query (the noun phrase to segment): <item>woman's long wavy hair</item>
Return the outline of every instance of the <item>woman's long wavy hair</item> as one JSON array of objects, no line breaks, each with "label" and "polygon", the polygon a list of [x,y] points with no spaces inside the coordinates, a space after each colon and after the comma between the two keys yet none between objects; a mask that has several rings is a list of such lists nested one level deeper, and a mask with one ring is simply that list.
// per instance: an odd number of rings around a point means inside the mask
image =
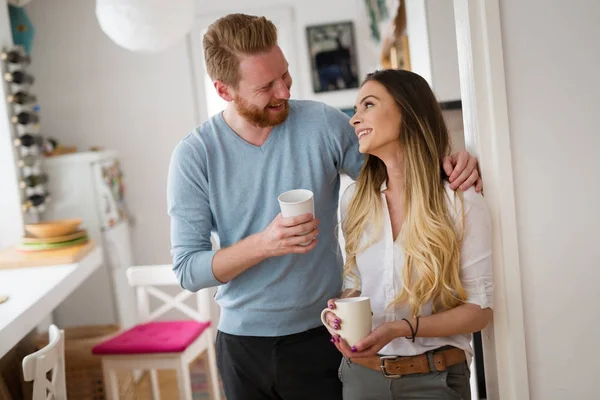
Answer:
[{"label": "woman's long wavy hair", "polygon": [[[449,211],[442,173],[442,160],[449,152],[449,135],[438,103],[428,84],[421,76],[407,70],[380,70],[367,75],[365,82],[375,81],[384,86],[394,99],[401,113],[401,124],[399,128],[399,142],[404,155],[405,169],[404,209],[405,219],[397,240],[403,247],[405,258],[402,274],[403,280],[403,289],[393,303],[408,305],[414,316],[420,315],[423,306],[431,299],[434,312],[454,308],[466,301],[466,294],[460,279],[460,253],[463,228],[457,227]],[[368,155],[356,183],[356,189],[342,224],[345,239],[346,261],[343,273],[355,277],[357,255],[382,235],[382,219],[381,186],[388,178],[385,164],[376,156]],[[460,214],[462,218],[462,197],[454,204],[460,204]],[[363,240],[365,232],[370,235],[370,241]],[[374,230],[367,229],[376,220]]]}]

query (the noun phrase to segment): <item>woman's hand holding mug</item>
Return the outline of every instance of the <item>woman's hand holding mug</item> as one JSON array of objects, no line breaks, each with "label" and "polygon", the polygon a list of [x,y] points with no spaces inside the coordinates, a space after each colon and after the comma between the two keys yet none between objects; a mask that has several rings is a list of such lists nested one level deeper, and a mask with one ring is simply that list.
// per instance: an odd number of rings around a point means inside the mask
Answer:
[{"label": "woman's hand holding mug", "polygon": [[321,314],[321,318],[322,322],[332,335],[332,341],[340,351],[347,357],[351,357],[353,351],[352,346],[369,334],[371,330],[372,320],[370,301],[369,297],[351,297],[340,299],[330,299],[328,302],[328,307],[323,310]]}]

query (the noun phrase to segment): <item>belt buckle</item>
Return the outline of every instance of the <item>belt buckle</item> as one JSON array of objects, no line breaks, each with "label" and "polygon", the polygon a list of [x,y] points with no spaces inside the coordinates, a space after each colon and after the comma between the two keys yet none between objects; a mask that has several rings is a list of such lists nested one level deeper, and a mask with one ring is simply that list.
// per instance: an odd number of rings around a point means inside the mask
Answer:
[{"label": "belt buckle", "polygon": [[399,378],[403,376],[398,374],[397,375],[388,373],[385,366],[385,361],[388,360],[395,360],[399,358],[398,356],[381,356],[380,359],[380,368],[385,378]]}]

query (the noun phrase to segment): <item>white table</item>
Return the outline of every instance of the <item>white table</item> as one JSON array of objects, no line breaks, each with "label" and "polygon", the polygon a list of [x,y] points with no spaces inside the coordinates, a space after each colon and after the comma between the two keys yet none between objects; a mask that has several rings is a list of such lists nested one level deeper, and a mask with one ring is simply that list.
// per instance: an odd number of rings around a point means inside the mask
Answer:
[{"label": "white table", "polygon": [[51,266],[33,267],[0,270],[0,294],[8,295],[9,299],[4,303],[0,305],[0,359],[49,315],[68,296],[98,268],[102,265],[102,249],[99,245],[76,263]]}]

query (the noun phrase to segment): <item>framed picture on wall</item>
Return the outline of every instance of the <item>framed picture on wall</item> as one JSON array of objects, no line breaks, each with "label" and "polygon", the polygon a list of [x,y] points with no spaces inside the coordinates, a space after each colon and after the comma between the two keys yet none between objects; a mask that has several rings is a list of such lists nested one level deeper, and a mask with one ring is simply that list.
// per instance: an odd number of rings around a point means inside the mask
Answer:
[{"label": "framed picture on wall", "polygon": [[349,21],[310,26],[306,27],[308,48],[310,57],[312,84],[314,92],[317,93],[355,88],[359,86],[356,48],[355,43],[353,22]]}]

